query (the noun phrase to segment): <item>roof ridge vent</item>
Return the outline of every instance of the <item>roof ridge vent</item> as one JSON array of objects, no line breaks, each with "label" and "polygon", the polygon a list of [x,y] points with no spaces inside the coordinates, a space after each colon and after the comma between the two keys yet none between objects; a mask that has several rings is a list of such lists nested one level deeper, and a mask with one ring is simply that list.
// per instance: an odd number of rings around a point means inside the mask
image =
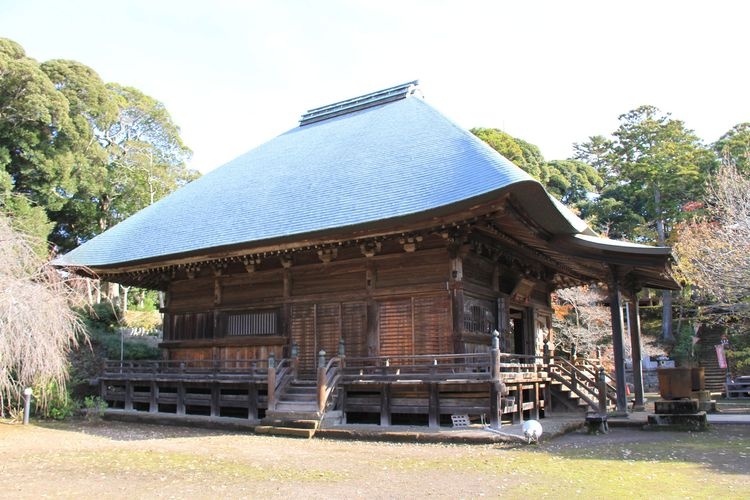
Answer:
[{"label": "roof ridge vent", "polygon": [[364,109],[403,99],[414,93],[418,84],[418,80],[414,80],[406,83],[349,99],[324,106],[311,109],[304,113],[300,119],[300,127],[332,118]]}]

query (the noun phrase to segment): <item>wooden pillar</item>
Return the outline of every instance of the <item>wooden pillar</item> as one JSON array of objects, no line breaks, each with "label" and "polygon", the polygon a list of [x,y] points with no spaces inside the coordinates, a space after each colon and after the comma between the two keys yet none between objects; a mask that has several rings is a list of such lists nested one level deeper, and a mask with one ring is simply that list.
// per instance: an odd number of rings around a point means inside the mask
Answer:
[{"label": "wooden pillar", "polygon": [[429,409],[428,424],[430,428],[439,428],[440,424],[439,390],[439,387],[437,383],[429,383]]},{"label": "wooden pillar", "polygon": [[389,383],[384,383],[381,387],[381,411],[380,426],[391,426],[391,387]]},{"label": "wooden pillar", "polygon": [[645,409],[645,403],[642,364],[642,351],[641,332],[637,292],[632,290],[627,294],[630,301],[630,307],[628,308],[630,331],[632,361],[635,399],[633,409],[641,411]]},{"label": "wooden pillar", "polygon": [[220,416],[220,386],[218,382],[212,382],[211,386],[210,403],[210,417],[216,417]]},{"label": "wooden pillar", "polygon": [[176,415],[185,415],[186,412],[185,403],[186,390],[183,382],[178,382],[177,392],[176,411]]},{"label": "wooden pillar", "polygon": [[617,399],[616,410],[616,414],[620,416],[627,416],[627,410],[624,353],[622,303],[620,289],[620,279],[618,275],[618,270],[616,266],[611,266],[611,273],[609,283],[609,298],[611,314],[615,368],[616,395]]},{"label": "wooden pillar", "polygon": [[449,240],[448,251],[450,259],[449,264],[449,268],[450,274],[448,282],[451,297],[451,301],[453,324],[453,335],[454,353],[463,353],[463,348],[461,337],[464,326],[464,301],[463,278],[463,258],[468,252],[468,246],[463,244],[463,235],[457,235]]},{"label": "wooden pillar", "polygon": [[248,389],[248,419],[253,420],[257,420],[258,416],[258,388],[256,382],[250,382]]},{"label": "wooden pillar", "polygon": [[152,413],[158,412],[158,392],[159,390],[157,382],[153,379],[150,383],[150,397],[149,412]]},{"label": "wooden pillar", "polygon": [[539,421],[540,415],[540,400],[539,379],[534,382],[533,394],[534,402],[533,418]]},{"label": "wooden pillar", "polygon": [[523,411],[523,383],[518,381],[517,386],[516,395],[516,401],[517,407],[513,417],[513,421],[516,425],[524,422]]},{"label": "wooden pillar", "polygon": [[491,362],[491,370],[490,397],[490,427],[498,430],[501,426],[502,417],[501,413],[502,409],[501,397],[505,391],[505,387],[501,379],[500,368],[499,332],[495,330],[492,335]]},{"label": "wooden pillar", "polygon": [[550,382],[551,378],[551,363],[552,359],[549,344],[550,339],[545,339],[543,349],[543,364],[546,377],[543,394],[544,400],[544,411],[545,417],[552,415],[552,405],[551,386]]},{"label": "wooden pillar", "polygon": [[133,403],[132,399],[133,393],[133,388],[132,381],[128,380],[125,383],[124,407],[124,410],[129,411],[133,410]]}]

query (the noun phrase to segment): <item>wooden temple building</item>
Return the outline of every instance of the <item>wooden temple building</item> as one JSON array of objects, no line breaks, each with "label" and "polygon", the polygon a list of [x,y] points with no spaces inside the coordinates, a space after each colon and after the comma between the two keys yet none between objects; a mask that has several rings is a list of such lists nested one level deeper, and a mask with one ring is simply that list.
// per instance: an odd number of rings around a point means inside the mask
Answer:
[{"label": "wooden temple building", "polygon": [[[446,425],[455,414],[484,419],[492,424],[548,415],[559,410],[626,411],[624,371],[622,303],[643,287],[676,289],[669,272],[671,250],[601,239],[526,173],[427,104],[413,82],[307,111],[296,127],[193,182],[60,258],[58,264],[105,280],[165,291],[162,362],[111,363],[102,378],[102,395],[116,411],[237,418],[271,426],[301,419],[339,423]],[[553,353],[551,294],[555,289],[594,282],[608,285],[617,367],[609,392],[594,365]],[[636,299],[630,317],[636,384],[636,404],[643,401]]]}]

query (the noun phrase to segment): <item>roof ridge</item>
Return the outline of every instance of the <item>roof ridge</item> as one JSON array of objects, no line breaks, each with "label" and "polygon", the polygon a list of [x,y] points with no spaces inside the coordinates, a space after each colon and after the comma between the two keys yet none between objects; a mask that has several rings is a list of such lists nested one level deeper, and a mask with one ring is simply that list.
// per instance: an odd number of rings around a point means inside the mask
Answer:
[{"label": "roof ridge", "polygon": [[419,83],[417,79],[405,83],[359,96],[308,110],[300,117],[300,127],[364,109],[384,104],[405,98],[413,94]]}]

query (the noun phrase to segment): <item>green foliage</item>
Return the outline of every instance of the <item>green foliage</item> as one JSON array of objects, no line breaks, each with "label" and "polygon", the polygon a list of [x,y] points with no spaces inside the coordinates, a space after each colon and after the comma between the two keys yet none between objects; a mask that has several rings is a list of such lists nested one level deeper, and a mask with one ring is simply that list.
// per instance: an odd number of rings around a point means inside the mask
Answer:
[{"label": "green foliage", "polygon": [[620,125],[610,140],[595,135],[586,143],[576,145],[576,159],[588,162],[607,183],[597,199],[585,209],[600,231],[614,237],[665,244],[674,225],[685,217],[683,205],[701,198],[705,178],[715,166],[715,157],[681,121],[673,119],[652,106],[642,106],[620,116]]},{"label": "green foliage", "polygon": [[29,232],[40,233],[47,229],[44,213],[54,226],[49,238],[63,250],[70,249],[197,177],[198,173],[184,167],[190,151],[181,141],[179,131],[163,104],[135,89],[112,83],[106,85],[93,69],[75,61],[53,60],[41,64],[26,56],[21,45],[6,39],[0,39],[0,209],[13,214]]},{"label": "green foliage", "polygon": [[590,194],[598,191],[602,187],[603,182],[596,169],[581,161],[571,160],[558,160],[546,162],[538,147],[521,139],[512,137],[508,134],[498,129],[475,128],[470,131],[499,153],[511,161],[537,180],[554,196],[564,203],[573,206],[585,202]]},{"label": "green foliage", "polygon": [[131,338],[125,338],[123,342],[119,333],[101,332],[92,332],[92,341],[98,343],[103,349],[106,358],[119,360],[121,353],[121,341],[123,346],[123,360],[161,359],[161,352],[158,348],[148,344],[145,340],[138,340]]},{"label": "green foliage", "polygon": [[146,331],[152,331],[160,328],[162,324],[161,314],[152,309],[153,310],[142,310],[144,311],[131,310],[127,311],[124,316],[124,325],[131,328],[142,329]]},{"label": "green foliage", "polygon": [[119,323],[119,311],[111,302],[103,302],[94,305],[86,309],[81,312],[82,317],[88,329],[93,332],[114,332],[114,330]]},{"label": "green foliage", "polygon": [[86,396],[83,401],[82,407],[88,420],[100,418],[104,415],[104,411],[106,410],[108,406],[105,400],[98,396]]},{"label": "green foliage", "polygon": [[534,168],[529,166],[524,155],[524,151],[516,140],[508,134],[498,129],[478,128],[474,128],[469,131],[487,144],[493,149],[534,177]]},{"label": "green foliage", "polygon": [[721,137],[713,146],[714,150],[723,163],[735,166],[740,173],[746,175],[750,175],[750,122],[745,122],[736,125]]},{"label": "green foliage", "polygon": [[78,406],[66,389],[58,387],[55,383],[51,383],[44,387],[34,387],[34,394],[39,394],[43,392],[50,395],[45,405],[35,405],[32,412],[43,418],[58,420],[64,420],[74,415]]},{"label": "green foliage", "polygon": [[553,160],[542,165],[543,183],[549,192],[568,205],[574,206],[587,201],[589,195],[600,191],[603,186],[603,181],[596,170],[591,166],[583,162],[575,160]]},{"label": "green foliage", "polygon": [[694,344],[693,340],[695,333],[693,325],[686,323],[681,326],[675,337],[676,342],[670,354],[680,366],[692,366],[696,363],[700,353],[700,344]]}]

